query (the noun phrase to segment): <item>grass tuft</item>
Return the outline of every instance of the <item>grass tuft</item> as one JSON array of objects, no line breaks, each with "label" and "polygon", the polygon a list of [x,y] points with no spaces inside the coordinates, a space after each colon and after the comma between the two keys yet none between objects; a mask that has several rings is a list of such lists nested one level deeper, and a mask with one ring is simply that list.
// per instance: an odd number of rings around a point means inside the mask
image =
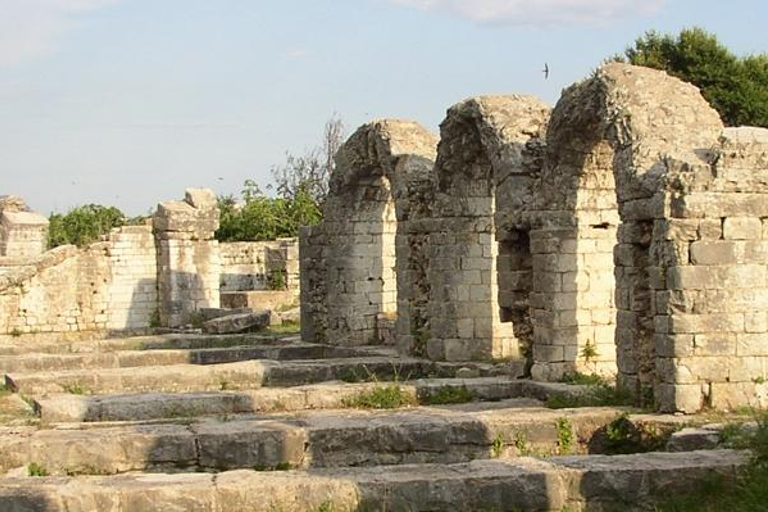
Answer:
[{"label": "grass tuft", "polygon": [[550,396],[546,402],[546,406],[553,409],[606,406],[625,406],[633,404],[633,399],[630,393],[613,385],[601,376],[581,374],[577,373],[566,377],[563,382],[569,384],[583,386],[587,388],[583,393],[565,394],[558,394]]},{"label": "grass tuft", "polygon": [[431,392],[420,398],[420,402],[425,405],[437,405],[458,404],[471,402],[477,399],[476,394],[465,386],[458,387],[442,386],[436,392]]},{"label": "grass tuft", "polygon": [[387,386],[378,386],[369,391],[362,392],[352,397],[347,398],[343,400],[343,406],[351,408],[374,409],[394,409],[404,407],[412,406],[417,404],[415,397],[396,384]]},{"label": "grass tuft", "polygon": [[42,465],[36,462],[31,462],[27,468],[29,477],[46,477],[50,475],[46,468]]},{"label": "grass tuft", "polygon": [[725,429],[721,437],[733,447],[750,449],[752,457],[749,467],[734,479],[723,475],[713,475],[694,486],[686,493],[678,493],[673,497],[658,504],[656,508],[656,512],[751,512],[768,510],[768,411],[753,412],[756,423],[754,430],[744,428],[740,425]]}]

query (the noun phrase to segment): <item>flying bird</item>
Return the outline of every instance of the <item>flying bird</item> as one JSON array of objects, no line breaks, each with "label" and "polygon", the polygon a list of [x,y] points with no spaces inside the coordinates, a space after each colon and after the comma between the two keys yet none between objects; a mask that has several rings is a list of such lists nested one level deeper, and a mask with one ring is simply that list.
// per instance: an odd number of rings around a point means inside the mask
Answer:
[{"label": "flying bird", "polygon": [[547,79],[548,79],[549,73],[549,68],[547,63],[544,64],[544,69],[542,70],[544,74],[544,78]]}]

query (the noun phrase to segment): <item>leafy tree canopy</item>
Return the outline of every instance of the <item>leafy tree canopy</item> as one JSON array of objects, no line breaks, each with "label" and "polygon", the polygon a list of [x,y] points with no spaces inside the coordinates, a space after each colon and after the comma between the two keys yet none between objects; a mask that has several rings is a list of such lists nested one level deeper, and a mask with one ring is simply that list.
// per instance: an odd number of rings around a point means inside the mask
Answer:
[{"label": "leafy tree canopy", "polygon": [[659,69],[699,87],[704,97],[720,115],[726,125],[733,126],[746,125],[768,127],[768,54],[753,55],[742,58],[735,55],[718,41],[716,36],[700,28],[684,29],[678,36],[650,31],[635,41],[634,45],[626,49],[623,56],[617,56],[616,60],[627,61],[632,64]]}]

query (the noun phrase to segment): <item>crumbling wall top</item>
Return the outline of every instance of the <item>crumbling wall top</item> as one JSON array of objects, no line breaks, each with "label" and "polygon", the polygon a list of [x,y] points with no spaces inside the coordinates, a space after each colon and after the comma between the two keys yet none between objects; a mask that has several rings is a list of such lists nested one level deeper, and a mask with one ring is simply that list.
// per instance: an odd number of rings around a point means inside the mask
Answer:
[{"label": "crumbling wall top", "polygon": [[336,169],[331,179],[329,197],[340,195],[363,179],[385,176],[389,178],[393,176],[400,157],[414,156],[434,161],[437,149],[437,138],[419,123],[399,120],[380,120],[363,125],[342,145],[336,156]]}]

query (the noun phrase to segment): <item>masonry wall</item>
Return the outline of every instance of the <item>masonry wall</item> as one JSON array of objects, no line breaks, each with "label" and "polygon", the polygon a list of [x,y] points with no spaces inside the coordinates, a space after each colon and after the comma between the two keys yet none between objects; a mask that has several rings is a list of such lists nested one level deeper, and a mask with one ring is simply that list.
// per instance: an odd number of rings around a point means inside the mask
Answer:
[{"label": "masonry wall", "polygon": [[473,98],[451,107],[441,127],[441,137],[435,169],[436,188],[429,247],[429,277],[430,285],[429,316],[432,327],[427,351],[430,358],[453,360],[501,358],[523,359],[529,350],[531,334],[529,307],[531,262],[527,222],[510,218],[530,200],[531,187],[538,170],[534,140],[542,136],[549,114],[549,108],[534,98],[521,96]]},{"label": "masonry wall", "polygon": [[[81,249],[65,245],[31,258],[0,257],[0,334],[134,331],[142,331],[166,321],[166,325],[182,325],[189,322],[191,313],[202,307],[219,305],[219,284],[218,243],[211,239],[219,218],[213,193],[191,189],[184,201],[172,204],[155,221],[155,226],[129,226],[113,230],[105,241],[95,243]],[[290,249],[276,251],[275,260],[285,261]]]},{"label": "masonry wall", "polygon": [[300,286],[299,272],[298,239],[281,239],[283,240],[256,242],[234,242],[220,243],[219,247],[221,262],[221,269],[220,288],[222,292],[262,290],[271,290],[277,287],[294,290],[298,290]]},{"label": "masonry wall", "polygon": [[657,330],[657,373],[660,378],[659,397],[664,409],[692,412],[708,405],[719,409],[743,406],[766,407],[768,401],[768,239],[768,130],[755,128],[727,128],[722,133],[711,165],[699,166],[696,180],[691,180],[690,169],[679,166],[674,171],[674,187],[685,192],[672,199],[670,220],[654,225],[653,242],[655,251],[668,267],[653,281]]},{"label": "masonry wall", "polygon": [[0,277],[0,334],[41,332],[110,331],[142,330],[148,328],[157,309],[155,249],[151,226],[121,228],[112,232],[109,241],[95,243],[81,250],[71,246],[63,246],[48,252],[25,265],[11,269]]}]

